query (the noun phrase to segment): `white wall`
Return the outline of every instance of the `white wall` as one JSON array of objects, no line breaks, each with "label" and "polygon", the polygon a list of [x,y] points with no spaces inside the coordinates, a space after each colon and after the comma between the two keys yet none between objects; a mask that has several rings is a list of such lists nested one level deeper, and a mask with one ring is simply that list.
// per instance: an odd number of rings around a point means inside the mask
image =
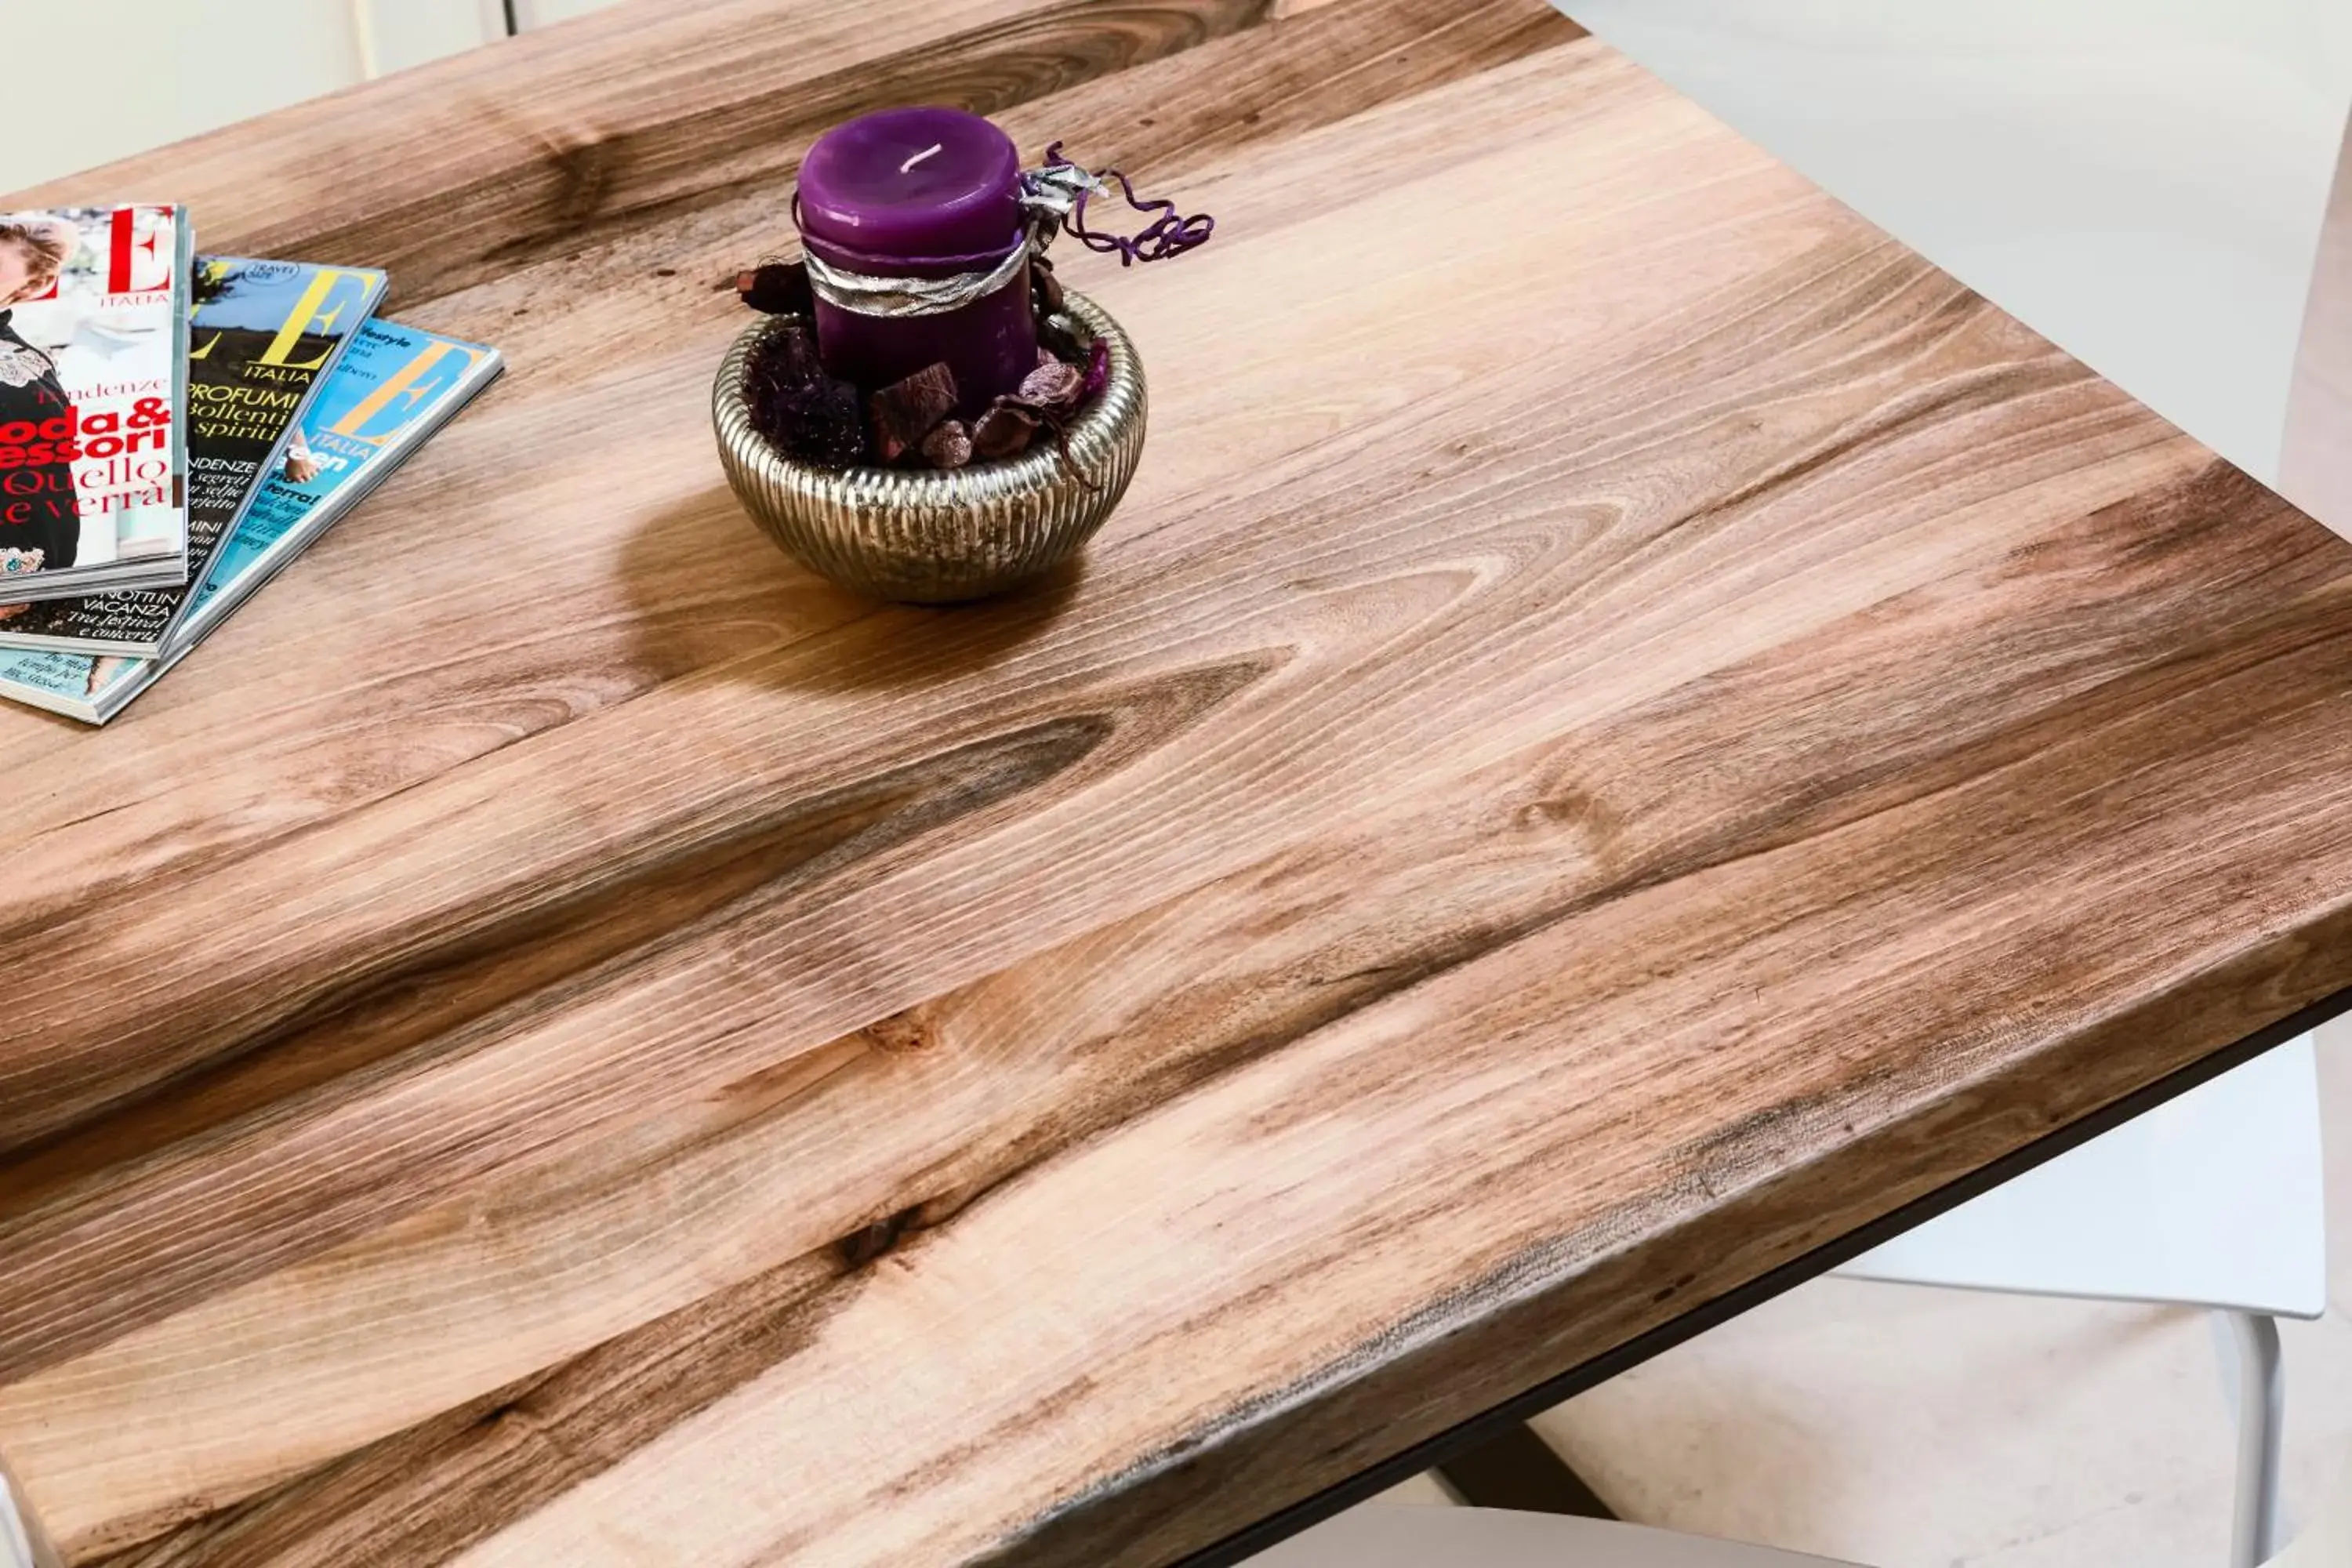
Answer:
[{"label": "white wall", "polygon": [[603,8],[617,0],[515,0],[516,19],[523,29],[550,25]]},{"label": "white wall", "polygon": [[2352,126],[2348,126],[2305,318],[2301,351],[2288,413],[2280,482],[2283,493],[2315,516],[2352,539]]},{"label": "white wall", "polygon": [[[365,76],[387,74],[506,37],[506,28],[499,0],[350,0],[350,8],[367,58]],[[333,0],[311,0],[312,4],[331,4]]]},{"label": "white wall", "polygon": [[2352,0],[1556,0],[1561,8],[1854,207],[2259,478],[2276,479],[2291,378],[2323,216],[2352,100]]},{"label": "white wall", "polygon": [[[505,37],[502,0],[0,0],[0,68],[6,73],[10,131],[0,138],[0,195]],[[517,20],[525,26],[545,25],[610,4],[614,0],[516,0]]]}]

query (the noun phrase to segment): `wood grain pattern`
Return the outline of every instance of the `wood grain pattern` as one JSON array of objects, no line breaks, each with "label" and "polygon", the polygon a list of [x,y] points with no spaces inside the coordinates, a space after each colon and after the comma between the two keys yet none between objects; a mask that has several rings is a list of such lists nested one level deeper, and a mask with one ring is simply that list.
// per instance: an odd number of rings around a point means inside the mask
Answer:
[{"label": "wood grain pattern", "polygon": [[[387,605],[363,621],[271,628],[269,648],[320,669],[331,703],[297,693],[270,713],[241,712],[246,742],[222,799],[201,781],[178,795],[166,853],[184,859],[230,851],[394,791],[469,757],[638,692],[664,679],[856,614],[856,605],[772,557],[744,561],[738,511],[721,486],[714,490],[691,389],[708,366],[668,345],[678,287],[656,276],[656,262],[685,262],[674,242],[651,254],[620,243],[593,280],[619,297],[605,309],[624,322],[603,340],[624,357],[664,350],[664,378],[649,387],[633,373],[628,395],[656,406],[621,434],[614,463],[630,465],[639,507],[606,550],[582,552],[577,515],[613,497],[608,478],[558,470],[533,486],[529,535],[502,532],[498,558],[425,605]],[[1298,24],[1263,51],[1208,47],[1128,86],[1179,106],[1228,88],[1251,91],[1262,109],[1220,105],[1140,127],[1122,95],[1071,92],[1012,121],[1033,145],[1069,133],[1139,166],[1184,168],[1221,146],[1251,144],[1504,57],[1567,30],[1517,5],[1445,6],[1402,5],[1385,27]],[[151,763],[127,747],[118,764],[22,827],[46,837],[83,889],[93,865],[138,880],[159,871],[156,820],[116,819],[114,807],[151,788]],[[528,271],[509,285],[463,295],[434,324],[499,340],[515,363],[514,388],[565,368],[540,348],[529,302],[587,280],[577,266]],[[565,394],[553,412],[491,406],[445,438],[479,481],[442,492],[443,510],[471,515],[513,480],[491,454],[499,447],[541,449],[580,416],[581,397]],[[766,195],[720,210],[715,239],[700,243],[687,295],[713,342],[735,326],[739,307],[710,293],[708,280],[731,279],[740,258],[775,242],[780,206]],[[474,662],[435,656],[534,593],[570,606],[555,623],[516,626]],[[338,582],[373,584],[412,552],[408,530],[352,531],[340,541],[377,540]],[[13,1091],[0,1098],[0,1131],[30,1138],[76,1112]],[[368,735],[383,712],[430,707],[430,726]],[[649,558],[616,574],[615,550]],[[1321,93],[1303,90],[1318,73],[1328,73]],[[541,315],[557,342],[571,330]]]},{"label": "wood grain pattern", "polygon": [[[417,317],[507,347],[510,382],[131,715],[101,735],[0,714],[13,1006],[0,1047],[0,1446],[69,1562],[141,1565],[1166,1562],[1705,1301],[2352,982],[2352,557],[2343,544],[1532,1],[1339,0],[1283,19],[1207,5],[937,6],[884,43],[810,3],[647,13],[297,113],[307,134],[357,146],[376,114],[487,93],[620,137],[612,199],[563,218],[537,156],[495,135],[305,221],[285,189],[236,190],[275,121],[160,157],[290,249],[407,230],[439,177],[455,195]],[[709,100],[779,129],[864,73],[887,97],[971,37],[1024,146],[1064,135],[1169,182],[1221,219],[1215,246],[1149,276],[1074,268],[1137,332],[1155,378],[1154,440],[1133,493],[1078,573],[1031,597],[950,615],[861,605],[767,552],[718,479],[699,397],[736,310],[713,286],[780,237],[791,150],[748,137],[696,165],[685,67],[635,79],[648,28],[768,61],[774,80],[721,72]]]},{"label": "wood grain pattern", "polygon": [[566,249],[600,231],[755,183],[791,175],[800,149],[828,125],[875,104],[934,100],[991,111],[1264,21],[1269,0],[891,0],[778,7],[771,0],[700,0],[697,4],[613,12],[455,56],[369,86],[358,112],[343,94],[292,107],[226,136],[215,136],[37,188],[26,199],[40,204],[162,181],[184,192],[211,245],[249,253],[373,257],[400,277],[391,299],[398,309]]}]

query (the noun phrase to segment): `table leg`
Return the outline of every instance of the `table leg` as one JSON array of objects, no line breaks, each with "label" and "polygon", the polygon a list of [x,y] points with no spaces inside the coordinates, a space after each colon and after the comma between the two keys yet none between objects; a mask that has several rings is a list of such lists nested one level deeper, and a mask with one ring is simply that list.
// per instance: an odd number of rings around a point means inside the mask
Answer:
[{"label": "table leg", "polygon": [[1507,1426],[1492,1437],[1441,1463],[1435,1472],[1464,1504],[1475,1507],[1554,1513],[1601,1520],[1614,1520],[1616,1516],[1584,1480],[1534,1430],[1523,1423]]}]

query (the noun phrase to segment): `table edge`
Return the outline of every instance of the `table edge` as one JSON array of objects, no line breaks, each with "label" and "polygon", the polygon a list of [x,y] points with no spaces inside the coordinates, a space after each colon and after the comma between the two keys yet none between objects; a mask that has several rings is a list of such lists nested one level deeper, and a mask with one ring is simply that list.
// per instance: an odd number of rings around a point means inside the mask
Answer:
[{"label": "table edge", "polygon": [[2352,987],[2347,987],[2163,1077],[1832,1241],[1827,1242],[1622,1343],[1210,1545],[1176,1561],[1175,1568],[1228,1568],[1495,1437],[1497,1434],[1832,1270],[1883,1244],[2352,1010]]}]

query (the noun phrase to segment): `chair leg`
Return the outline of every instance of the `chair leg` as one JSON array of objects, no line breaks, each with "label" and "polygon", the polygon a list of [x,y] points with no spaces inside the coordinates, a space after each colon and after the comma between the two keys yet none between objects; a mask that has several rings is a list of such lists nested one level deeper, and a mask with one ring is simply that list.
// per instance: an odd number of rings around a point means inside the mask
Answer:
[{"label": "chair leg", "polygon": [[2277,1550],[2284,1384],[2280,1342],[2274,1320],[2267,1315],[2231,1310],[2225,1314],[2234,1331],[2239,1361],[2238,1461],[2231,1568],[2260,1568]]}]

